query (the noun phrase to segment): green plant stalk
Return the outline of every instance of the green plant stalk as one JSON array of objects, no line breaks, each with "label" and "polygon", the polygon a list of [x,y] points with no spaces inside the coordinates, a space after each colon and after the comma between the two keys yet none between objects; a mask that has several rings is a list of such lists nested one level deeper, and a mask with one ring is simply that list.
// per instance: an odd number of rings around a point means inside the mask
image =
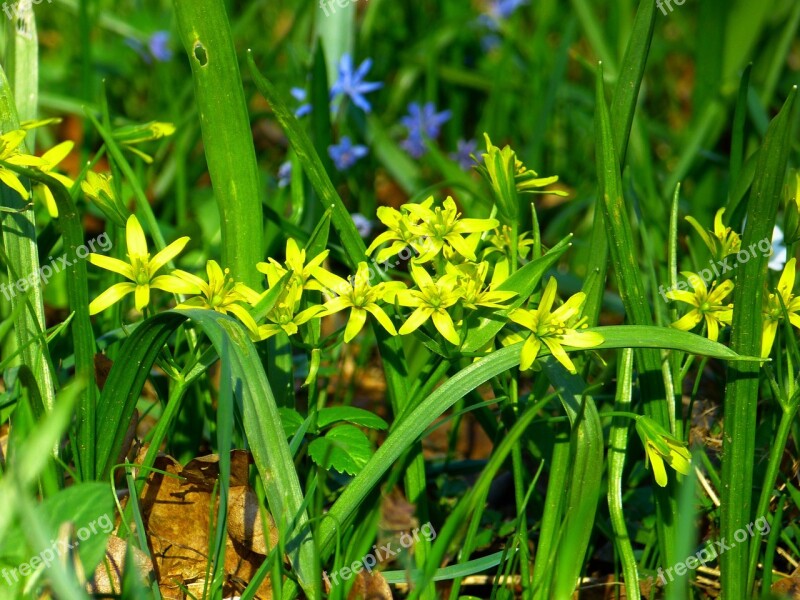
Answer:
[{"label": "green plant stalk", "polygon": [[[736,531],[750,523],[752,504],[753,460],[757,422],[757,406],[760,366],[752,363],[728,365],[724,405],[724,422],[720,535],[732,540]],[[792,112],[796,91],[796,86],[791,92],[780,112],[770,124],[756,164],[756,176],[748,203],[748,219],[741,246],[747,248],[763,239],[771,239],[787,165]],[[759,253],[741,266],[736,275],[731,340],[731,348],[738,353],[760,354],[762,331],[762,294],[767,271],[768,257]],[[722,595],[730,599],[751,597],[747,587],[748,573],[749,537],[720,556],[721,583]]]},{"label": "green plant stalk", "polygon": [[[623,510],[622,493],[623,472],[628,442],[629,424],[626,419],[615,416],[609,434],[608,465],[608,502],[615,545],[623,567],[626,597],[632,600],[638,600],[641,598],[636,560],[628,533]],[[615,401],[615,411],[630,411],[632,397],[633,353],[632,349],[623,349],[620,353],[617,380],[617,391]]]},{"label": "green plant stalk", "polygon": [[[756,518],[767,516],[774,488],[780,469],[785,448],[800,406],[800,396],[796,397],[788,407],[783,408],[778,429],[770,444],[770,454],[759,500],[756,510]],[[752,546],[750,550],[747,586],[755,594],[754,586],[761,540],[763,535],[760,530],[756,530],[752,537]]]},{"label": "green plant stalk", "polygon": [[533,598],[547,599],[554,573],[553,564],[555,560],[559,528],[561,522],[566,501],[566,491],[568,487],[568,478],[570,474],[570,443],[569,430],[565,424],[557,424],[555,430],[555,438],[552,456],[549,465],[550,474],[548,483],[534,564],[534,575],[532,587]]},{"label": "green plant stalk", "polygon": [[558,394],[571,425],[570,444],[571,468],[561,535],[559,540],[553,585],[551,589],[552,597],[559,599],[572,597],[580,576],[593,529],[595,515],[601,490],[604,456],[604,435],[598,412],[592,397],[585,393],[586,384],[578,374],[571,374],[559,363],[551,358],[544,360],[544,371]]},{"label": "green plant stalk", "polygon": [[[604,99],[602,65],[598,65],[596,84],[596,105],[595,132],[597,143],[597,158],[604,217],[612,261],[618,284],[619,293],[624,305],[627,319],[637,325],[652,325],[653,319],[646,297],[635,250],[627,206],[622,194],[622,184],[607,105]],[[645,414],[670,431],[670,412],[663,379],[661,353],[653,349],[639,349],[636,354],[643,397]],[[665,561],[669,564],[674,564],[675,533],[674,526],[677,507],[672,482],[668,487],[655,489],[658,520],[659,548]]]},{"label": "green plant stalk", "polygon": [[[44,330],[45,323],[42,288],[38,279],[28,290],[27,295],[18,292],[10,300],[12,313],[16,314],[15,330],[17,347],[22,347],[21,362],[29,367],[38,382],[44,405],[48,410],[52,409],[55,398],[55,378],[50,366],[49,351],[43,338],[37,339]],[[14,191],[3,184],[0,193],[0,205],[13,211],[2,213],[2,242],[12,270],[22,279],[41,272],[36,239],[36,232],[33,209]],[[7,132],[19,127],[13,91],[6,78],[5,72],[0,69],[0,130]],[[17,306],[28,301],[32,304],[33,312],[26,309],[16,311]],[[9,286],[17,281],[9,276]]]},{"label": "green plant stalk", "polygon": [[217,0],[173,0],[180,35],[191,65],[207,163],[220,215],[222,238],[222,259],[235,279],[251,286],[256,286],[261,279],[255,265],[263,259],[263,215],[261,205],[261,187],[247,108],[234,45],[224,3]]}]

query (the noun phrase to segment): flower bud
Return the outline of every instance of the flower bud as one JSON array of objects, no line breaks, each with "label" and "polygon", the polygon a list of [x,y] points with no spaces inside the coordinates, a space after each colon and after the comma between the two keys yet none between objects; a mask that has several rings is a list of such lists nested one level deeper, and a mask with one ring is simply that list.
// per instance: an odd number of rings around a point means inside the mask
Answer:
[{"label": "flower bud", "polygon": [[111,176],[104,174],[98,174],[92,171],[87,172],[85,180],[81,182],[81,189],[94,203],[101,211],[105,217],[119,227],[124,227],[129,216],[129,213],[116,196],[111,185]]}]

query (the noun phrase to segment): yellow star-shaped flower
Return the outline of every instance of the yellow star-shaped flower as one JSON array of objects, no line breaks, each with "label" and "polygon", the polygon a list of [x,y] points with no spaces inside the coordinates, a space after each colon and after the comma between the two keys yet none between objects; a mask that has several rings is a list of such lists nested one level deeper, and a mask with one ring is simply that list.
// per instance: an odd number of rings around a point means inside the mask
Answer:
[{"label": "yellow star-shaped flower", "polygon": [[298,281],[304,289],[315,290],[322,289],[312,277],[312,272],[323,263],[329,254],[329,250],[325,250],[306,263],[306,249],[300,249],[297,243],[293,238],[288,238],[286,246],[285,259],[285,267],[270,257],[268,262],[258,263],[256,267],[259,271],[267,276],[269,286],[274,287],[289,270],[293,271],[292,281]]},{"label": "yellow star-shaped flower", "polygon": [[182,237],[168,246],[151,258],[148,249],[143,229],[135,216],[131,214],[126,225],[126,239],[129,263],[114,258],[92,253],[88,258],[90,263],[101,268],[120,274],[130,281],[115,284],[95,299],[89,306],[90,314],[95,315],[119,301],[131,292],[135,292],[135,305],[137,310],[142,311],[149,304],[151,288],[178,294],[197,294],[201,291],[194,285],[174,275],[155,275],[184,249],[190,238]]},{"label": "yellow star-shaped flower", "polygon": [[667,485],[667,475],[664,465],[664,461],[676,471],[684,475],[688,475],[691,467],[691,455],[685,444],[671,435],[653,420],[644,416],[639,416],[636,420],[636,429],[646,450],[647,461],[652,465],[656,483],[663,488]]},{"label": "yellow star-shaped flower", "polygon": [[406,288],[402,282],[380,282],[374,285],[370,285],[370,272],[366,262],[360,262],[356,273],[351,281],[347,281],[319,267],[313,271],[313,275],[328,291],[336,295],[324,305],[325,312],[323,316],[332,314],[351,307],[350,315],[344,333],[344,340],[347,344],[360,332],[366,321],[367,313],[372,314],[384,328],[392,335],[397,335],[396,330],[390,318],[376,302],[381,301],[392,301],[398,292]]},{"label": "yellow star-shaped flower", "polygon": [[738,233],[734,232],[731,227],[724,226],[722,219],[726,208],[722,208],[717,211],[714,220],[714,231],[708,231],[703,228],[696,219],[691,216],[686,216],[685,218],[699,234],[713,256],[717,259],[722,259],[726,256],[733,254],[739,251],[741,244],[741,239]]},{"label": "yellow star-shaped flower", "polygon": [[224,314],[233,314],[241,321],[254,336],[258,336],[258,326],[248,310],[244,305],[252,305],[258,302],[259,294],[244,284],[233,280],[229,275],[229,269],[223,271],[217,262],[213,260],[208,260],[206,267],[208,282],[188,272],[180,271],[176,273],[178,277],[199,289],[202,295],[193,297],[180,304],[177,308],[182,309],[197,308],[215,311]]},{"label": "yellow star-shaped flower", "polygon": [[287,335],[293,335],[297,333],[300,326],[314,318],[319,318],[325,312],[325,308],[319,305],[310,307],[299,312],[303,289],[298,282],[288,284],[275,305],[265,317],[268,322],[258,327],[258,340],[265,340],[281,332]]},{"label": "yellow star-shaped flower", "polygon": [[685,315],[677,321],[671,324],[671,327],[684,331],[689,331],[705,319],[709,339],[717,342],[720,325],[730,324],[732,316],[732,304],[723,304],[724,299],[735,289],[732,281],[727,280],[718,285],[712,284],[711,292],[707,288],[704,281],[698,274],[690,272],[682,272],[683,276],[687,278],[695,293],[682,290],[672,290],[666,293],[667,298],[689,304],[694,307]]},{"label": "yellow star-shaped flower", "polygon": [[442,335],[446,339],[455,345],[460,345],[460,338],[457,332],[453,321],[447,309],[456,304],[463,294],[463,290],[458,285],[458,277],[454,274],[447,274],[434,281],[425,269],[412,263],[410,267],[412,276],[418,289],[408,289],[397,292],[397,300],[400,305],[415,309],[398,331],[402,336],[411,333],[420,327],[430,318],[436,328]]},{"label": "yellow star-shaped flower", "polygon": [[[18,149],[26,135],[26,131],[22,129],[7,132],[0,137],[0,160],[17,166],[28,167],[37,167],[46,166],[45,161],[41,158],[27,154],[21,153]],[[4,166],[0,166],[0,180],[27,200],[30,194],[28,190],[21,182],[18,175]]]},{"label": "yellow star-shaped flower", "polygon": [[572,296],[561,306],[552,311],[556,295],[557,286],[555,278],[551,277],[546,286],[539,305],[535,310],[523,309],[516,309],[510,312],[508,316],[512,321],[528,329],[530,333],[522,347],[520,367],[523,371],[531,368],[539,353],[543,344],[547,346],[555,358],[572,373],[576,373],[576,368],[564,349],[562,345],[580,348],[592,348],[602,343],[604,339],[599,333],[579,331],[584,326],[583,319],[579,319],[580,310],[586,298],[584,293],[580,292]]},{"label": "yellow star-shaped flower", "polygon": [[796,260],[793,256],[785,265],[778,284],[776,292],[765,294],[764,301],[762,339],[761,358],[768,358],[776,335],[779,322],[784,318],[784,308],[791,324],[800,330],[800,297],[795,297],[793,291],[796,275]]}]

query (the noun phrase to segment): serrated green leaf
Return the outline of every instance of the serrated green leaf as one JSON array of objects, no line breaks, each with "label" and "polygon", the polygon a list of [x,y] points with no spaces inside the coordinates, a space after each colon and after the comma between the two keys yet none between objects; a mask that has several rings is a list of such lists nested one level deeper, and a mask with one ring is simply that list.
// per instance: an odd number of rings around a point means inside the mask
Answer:
[{"label": "serrated green leaf", "polygon": [[350,406],[327,407],[320,410],[317,417],[317,425],[321,429],[337,422],[345,421],[373,429],[384,430],[388,428],[388,424],[379,416],[369,411],[355,407]]},{"label": "serrated green leaf", "polygon": [[353,425],[342,425],[332,429],[323,437],[315,439],[309,444],[308,451],[313,461],[326,470],[332,468],[340,472],[355,475],[361,471],[372,456],[371,444],[365,433]]}]

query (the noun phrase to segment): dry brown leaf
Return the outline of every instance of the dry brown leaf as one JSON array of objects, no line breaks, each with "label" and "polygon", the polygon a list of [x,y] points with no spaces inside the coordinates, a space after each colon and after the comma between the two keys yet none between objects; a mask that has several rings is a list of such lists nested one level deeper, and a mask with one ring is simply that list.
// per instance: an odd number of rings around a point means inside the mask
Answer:
[{"label": "dry brown leaf", "polygon": [[[91,580],[87,582],[86,588],[89,593],[96,594],[118,594],[121,590],[122,577],[127,549],[127,542],[114,535],[110,535],[108,539],[105,557],[104,561],[96,568]],[[152,563],[146,554],[137,548],[131,547],[133,555],[133,560],[141,580],[146,581],[154,569]]]},{"label": "dry brown leaf", "polygon": [[348,596],[348,600],[392,600],[393,598],[391,590],[388,584],[381,574],[382,573],[376,571],[371,573],[360,571],[357,576],[354,584]]},{"label": "dry brown leaf", "polygon": [[[184,599],[180,585],[192,590],[203,590],[209,557],[209,536],[212,495],[219,473],[218,456],[212,455],[195,459],[183,468],[171,457],[159,456],[154,467],[174,476],[152,473],[148,478],[141,499],[142,516],[155,565],[155,572],[165,599]],[[247,485],[247,475],[251,458],[248,453],[236,450],[231,455],[231,482],[228,515],[229,519],[224,568],[227,580],[222,593],[231,595],[244,589],[265,558],[266,546],[257,497]],[[256,598],[271,599],[271,584],[267,577],[260,587]],[[271,545],[277,545],[278,533],[270,516],[269,528]]]}]

